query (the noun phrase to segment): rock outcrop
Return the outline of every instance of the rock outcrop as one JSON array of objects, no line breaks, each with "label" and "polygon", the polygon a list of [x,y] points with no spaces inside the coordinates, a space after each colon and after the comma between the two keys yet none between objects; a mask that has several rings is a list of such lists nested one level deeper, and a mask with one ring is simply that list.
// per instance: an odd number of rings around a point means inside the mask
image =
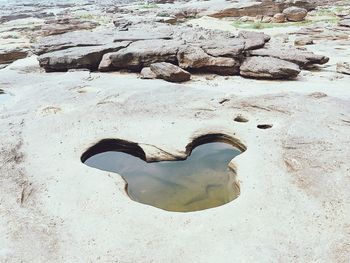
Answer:
[{"label": "rock outcrop", "polygon": [[[282,62],[291,62],[305,68],[314,64],[323,64],[329,61],[327,57],[317,55],[311,52],[290,46],[283,46],[269,45],[270,36],[259,32],[242,31],[237,35],[219,30],[197,29],[180,26],[161,25],[158,31],[148,26],[141,28],[129,28],[127,32],[110,29],[89,32],[85,31],[70,32],[62,35],[43,38],[38,47],[36,53],[41,54],[38,58],[41,66],[47,71],[64,71],[76,68],[83,68],[102,71],[124,70],[141,71],[141,69],[150,67],[154,63],[166,62],[172,64],[158,64],[159,69],[177,72],[174,67],[178,66],[182,69],[192,72],[214,73],[221,75],[237,75],[241,72],[242,76],[280,78],[293,78],[299,71],[286,70],[293,68],[289,63],[283,64]],[[276,58],[278,62],[276,74],[273,67],[271,71],[254,73],[260,64],[265,67],[267,62],[276,61],[270,58]],[[141,75],[146,78],[154,78],[150,73],[151,69],[144,69]],[[248,57],[260,57],[256,60],[246,59]],[[255,67],[250,71],[246,69],[251,65]],[[171,81],[172,75],[164,78]],[[163,74],[156,72],[158,77]]]},{"label": "rock outcrop", "polygon": [[269,45],[261,49],[250,51],[250,55],[253,56],[272,57],[288,61],[297,64],[301,67],[304,68],[314,64],[324,64],[328,62],[329,58],[325,56],[321,55],[317,55],[311,52],[290,46],[283,46],[275,45],[269,46]]},{"label": "rock outcrop", "polygon": [[271,57],[260,57],[250,57],[245,60],[242,64],[240,68],[240,74],[245,77],[253,78],[272,79],[291,79],[296,78],[300,71],[299,66],[293,63],[283,60]]},{"label": "rock outcrop", "polygon": [[70,69],[81,69],[83,68],[93,70],[97,70],[103,55],[109,52],[117,51],[128,46],[131,43],[127,41],[120,42],[104,46],[82,47],[76,47],[65,49],[47,53],[39,56],[38,58],[40,66],[44,68],[46,72],[57,71],[66,71]]}]

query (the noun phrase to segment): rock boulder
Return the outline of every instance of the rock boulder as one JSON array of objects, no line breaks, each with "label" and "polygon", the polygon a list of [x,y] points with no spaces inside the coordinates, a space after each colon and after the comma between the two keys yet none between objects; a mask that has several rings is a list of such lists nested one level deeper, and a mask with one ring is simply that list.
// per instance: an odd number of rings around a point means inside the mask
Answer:
[{"label": "rock boulder", "polygon": [[248,57],[242,64],[240,68],[240,75],[251,78],[266,79],[291,79],[296,78],[300,71],[299,66],[293,63],[283,60],[271,57]]},{"label": "rock boulder", "polygon": [[296,22],[301,21],[303,21],[307,14],[307,10],[303,8],[292,6],[293,7],[289,7],[283,10],[283,14],[285,15],[287,20],[290,21]]},{"label": "rock boulder", "polygon": [[164,79],[164,80],[172,82],[182,82],[190,80],[191,76],[191,74],[177,66],[170,63],[162,62],[158,62],[160,63],[154,63],[150,65],[150,69],[156,76],[158,78]]}]

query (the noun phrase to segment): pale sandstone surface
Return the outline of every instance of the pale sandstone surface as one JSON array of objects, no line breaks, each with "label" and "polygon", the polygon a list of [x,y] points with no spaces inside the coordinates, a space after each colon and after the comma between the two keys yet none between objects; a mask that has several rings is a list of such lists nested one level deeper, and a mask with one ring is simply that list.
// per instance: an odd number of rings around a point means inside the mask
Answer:
[{"label": "pale sandstone surface", "polygon": [[[348,90],[349,77],[332,81],[328,79],[329,72],[316,73],[299,77],[299,81],[275,82],[218,77],[209,82],[200,76],[185,84],[170,84],[160,80],[141,80],[130,74],[76,72],[44,74],[37,64],[36,57],[17,61],[0,72],[0,85],[15,96],[1,106],[1,174],[1,221],[0,252],[1,261],[52,262],[85,262],[89,261],[154,262],[232,262],[233,258],[241,262],[346,262],[350,256],[349,231],[349,166],[350,94]],[[245,144],[249,150],[234,159],[241,187],[241,195],[232,202],[217,208],[191,213],[168,212],[131,201],[124,191],[125,184],[119,175],[90,168],[81,163],[80,156],[87,148],[103,138],[119,138],[139,142],[149,156],[183,155],[186,146],[194,136],[214,132],[222,132],[233,136]],[[249,123],[239,123],[232,121],[239,114],[249,119]],[[274,124],[272,129],[258,130],[256,124]]]},{"label": "pale sandstone surface", "polygon": [[[350,139],[350,75],[336,73],[336,65],[340,62],[350,63],[349,42],[349,29],[335,25],[315,25],[302,27],[292,26],[258,30],[272,36],[271,43],[293,43],[296,37],[307,36],[315,41],[306,48],[317,54],[330,57],[329,62],[309,71],[302,69],[295,81],[273,81],[246,79],[239,76],[225,77],[193,74],[190,81],[183,84],[168,83],[163,80],[143,80],[135,73],[91,73],[87,70],[62,73],[45,73],[34,56],[16,61],[0,71],[0,89],[11,95],[0,102],[0,262],[218,262],[335,262],[348,263],[350,259]],[[185,155],[185,146],[199,135],[219,132],[234,136],[247,147],[247,151],[231,160],[236,167],[242,195],[224,206],[197,212],[183,213],[168,212],[132,201],[125,192],[125,184],[120,175],[91,168],[81,163],[80,157],[90,146],[105,138],[119,138],[139,143],[149,158],[172,158]],[[30,48],[28,32],[39,24],[46,28],[42,18],[36,18],[34,25],[10,21],[1,25],[1,36],[14,33],[11,28],[19,26],[20,38],[0,38],[0,44]],[[238,34],[231,21],[203,17],[186,22],[206,28],[226,30]],[[224,1],[175,3],[173,7],[208,6],[218,9],[224,7]],[[0,21],[25,14],[8,12]],[[271,129],[262,130],[257,128],[258,124],[273,124]],[[246,123],[234,122],[237,115],[249,119]],[[65,11],[80,15],[74,6]],[[35,15],[45,18],[49,13],[42,12]],[[209,52],[225,52],[208,47]],[[241,1],[242,5],[250,6],[250,1]],[[137,12],[154,13],[154,10],[142,10]],[[104,43],[107,39],[89,39]],[[138,5],[122,8],[134,10]],[[93,6],[84,6],[86,10],[92,11]],[[56,32],[54,25],[51,34]]]}]

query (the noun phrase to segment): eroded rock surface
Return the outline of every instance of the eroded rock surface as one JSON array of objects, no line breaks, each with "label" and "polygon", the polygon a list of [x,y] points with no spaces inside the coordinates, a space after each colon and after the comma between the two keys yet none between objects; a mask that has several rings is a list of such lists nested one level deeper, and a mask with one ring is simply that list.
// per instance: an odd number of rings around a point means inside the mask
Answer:
[{"label": "eroded rock surface", "polygon": [[255,57],[250,57],[246,59],[243,63],[240,68],[240,74],[243,76],[252,78],[273,79],[292,79],[296,77],[300,72],[299,65],[283,60],[277,58],[269,57],[265,57],[253,56]]},{"label": "eroded rock surface", "polygon": [[38,57],[39,62],[40,66],[44,68],[47,72],[58,71],[66,71],[70,69],[84,69],[97,70],[100,63],[104,54],[111,52],[115,52],[126,47],[131,43],[127,41],[122,41],[124,42],[120,42],[108,45],[100,46],[96,46],[74,47],[62,50],[46,53]]},{"label": "eroded rock surface", "polygon": [[281,45],[269,45],[263,48],[251,51],[249,55],[255,56],[272,57],[292,62],[297,64],[301,67],[306,67],[315,64],[324,64],[328,62],[329,58],[325,56],[321,55],[317,55],[312,52],[305,50],[296,48],[291,46]]},{"label": "eroded rock surface", "polygon": [[168,26],[160,26],[158,31],[151,31],[150,27],[143,28],[138,28],[125,31],[101,30],[89,32],[85,31],[79,31],[43,38],[37,48],[37,53],[42,54],[39,58],[40,64],[48,71],[62,71],[74,68],[86,68],[91,70],[110,71],[126,69],[127,70],[139,71],[145,67],[149,67],[152,63],[167,62],[179,66],[185,70],[213,73],[221,75],[238,75],[240,66],[245,57],[250,56],[271,57],[277,58],[295,63],[302,67],[325,63],[329,60],[324,56],[315,55],[314,53],[288,46],[271,46],[267,44],[272,38],[265,33],[246,31],[240,31],[236,36],[222,31],[202,29],[196,30],[190,28],[179,26],[172,27]]},{"label": "eroded rock surface", "polygon": [[296,22],[304,20],[307,14],[307,10],[306,9],[293,6],[291,7],[289,7],[283,10],[283,13],[287,19],[287,20]]}]

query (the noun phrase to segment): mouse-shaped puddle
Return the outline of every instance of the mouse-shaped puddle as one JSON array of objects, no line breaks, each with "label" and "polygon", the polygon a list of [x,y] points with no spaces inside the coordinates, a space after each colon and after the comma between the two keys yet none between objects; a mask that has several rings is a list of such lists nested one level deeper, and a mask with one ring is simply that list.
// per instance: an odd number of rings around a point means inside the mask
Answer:
[{"label": "mouse-shaped puddle", "polygon": [[142,150],[137,153],[132,149],[136,144],[132,147],[128,146],[120,146],[113,150],[104,151],[102,146],[96,148],[94,155],[90,152],[87,157],[83,155],[82,160],[88,166],[111,172],[115,172],[122,176],[127,183],[127,192],[131,199],[138,202],[154,206],[169,211],[185,212],[201,210],[219,206],[229,202],[238,197],[240,189],[236,179],[235,171],[229,167],[229,163],[233,158],[242,152],[230,144],[223,142],[210,142],[194,147],[186,160],[150,162],[146,162],[144,154]]}]

